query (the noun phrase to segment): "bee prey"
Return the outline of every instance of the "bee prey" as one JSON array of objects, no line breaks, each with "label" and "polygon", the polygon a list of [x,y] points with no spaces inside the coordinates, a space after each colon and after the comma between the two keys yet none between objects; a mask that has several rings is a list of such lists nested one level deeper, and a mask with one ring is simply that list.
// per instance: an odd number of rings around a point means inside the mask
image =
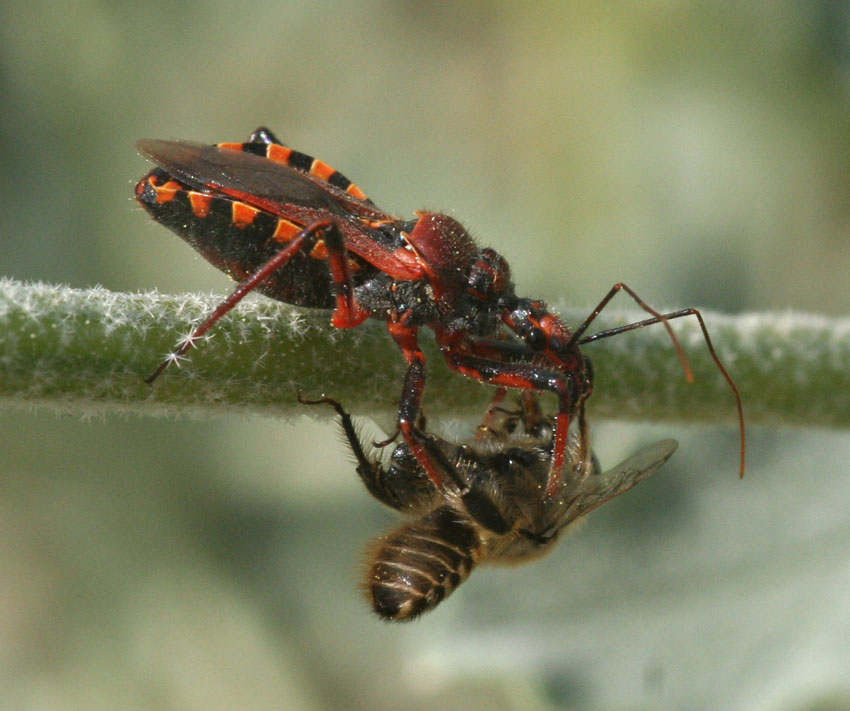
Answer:
[{"label": "bee prey", "polygon": [[406,520],[371,544],[365,590],[376,614],[388,621],[409,621],[434,608],[460,585],[479,563],[514,564],[532,560],[550,551],[566,526],[630,488],[662,467],[678,446],[671,438],[648,446],[606,472],[601,471],[596,458],[583,450],[580,436],[571,439],[559,488],[552,496],[547,493],[547,479],[553,453],[555,426],[554,418],[542,415],[537,395],[526,391],[519,398],[519,409],[512,411],[493,404],[474,437],[458,445],[429,433],[425,438],[429,453],[445,472],[445,486],[437,488],[406,443],[396,445],[386,466],[368,456],[347,412],[333,399],[301,400],[302,404],[329,404],[340,415],[343,431],[357,462],[357,472],[367,489],[377,500],[401,512]]}]

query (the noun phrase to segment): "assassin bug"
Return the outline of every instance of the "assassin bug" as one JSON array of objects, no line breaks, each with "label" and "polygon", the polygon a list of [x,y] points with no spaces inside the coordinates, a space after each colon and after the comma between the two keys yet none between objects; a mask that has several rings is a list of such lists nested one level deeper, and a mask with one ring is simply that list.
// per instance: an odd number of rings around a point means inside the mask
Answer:
[{"label": "assassin bug", "polygon": [[436,487],[404,442],[395,447],[387,465],[368,455],[347,412],[333,399],[299,400],[305,404],[328,404],[338,412],[343,433],[357,461],[357,473],[372,497],[405,515],[405,522],[370,545],[364,590],[375,612],[386,621],[408,621],[434,608],[467,578],[475,566],[486,563],[516,564],[533,560],[551,551],[564,527],[629,489],[660,468],[674,452],[678,444],[670,438],[646,447],[608,471],[602,472],[594,455],[589,457],[577,434],[570,439],[558,488],[549,494],[546,487],[554,445],[554,421],[541,413],[536,393],[527,390],[519,397],[519,409],[514,412],[493,404],[474,437],[459,444],[426,434],[427,449],[453,483],[447,487]]},{"label": "assassin bug", "polygon": [[[700,312],[691,308],[662,315],[650,307],[626,284],[616,284],[578,328],[572,331],[540,301],[516,296],[507,261],[491,248],[479,248],[454,217],[431,212],[418,212],[415,219],[404,221],[378,209],[356,185],[326,163],[283,146],[267,128],[259,128],[243,143],[202,144],[188,141],[140,140],[138,150],[158,166],[137,183],[136,198],[154,219],[177,233],[214,265],[241,283],[146,381],[150,383],[252,290],[297,306],[333,309],[331,324],[338,328],[354,328],[370,316],[384,320],[408,364],[398,411],[398,431],[435,486],[443,485],[443,475],[425,446],[426,436],[416,428],[426,378],[425,359],[417,341],[421,326],[430,327],[450,369],[499,388],[497,398],[503,397],[505,388],[553,392],[559,400],[547,492],[553,496],[559,489],[571,419],[583,420],[585,401],[592,391],[592,366],[579,348],[586,343],[659,322],[668,330],[690,381],[691,369],[668,321],[689,315],[697,318],[710,354],[735,395],[741,432],[741,472],[743,476],[745,448],[743,411],[739,391],[717,356]],[[652,318],[587,336],[586,330],[609,301],[621,290],[629,294]]]}]

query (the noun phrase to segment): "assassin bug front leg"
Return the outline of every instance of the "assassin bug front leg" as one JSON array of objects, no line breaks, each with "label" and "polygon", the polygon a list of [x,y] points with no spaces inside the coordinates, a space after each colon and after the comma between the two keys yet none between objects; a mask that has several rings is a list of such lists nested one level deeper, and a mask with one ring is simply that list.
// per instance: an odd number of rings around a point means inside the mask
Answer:
[{"label": "assassin bug front leg", "polygon": [[[324,162],[281,145],[268,129],[257,129],[247,143],[208,145],[184,141],[143,140],[138,143],[141,152],[159,166],[137,184],[136,198],[154,218],[177,233],[217,267],[242,284],[155,372],[150,382],[251,290],[293,305],[333,310],[332,326],[351,329],[370,316],[384,321],[408,364],[398,411],[398,427],[405,441],[435,486],[443,486],[443,473],[428,451],[427,438],[417,427],[426,377],[425,359],[418,342],[420,327],[430,327],[449,367],[469,377],[503,388],[553,392],[559,399],[547,492],[558,490],[571,420],[584,418],[584,405],[592,390],[592,367],[579,346],[613,333],[584,336],[586,329],[617,291],[625,289],[652,318],[620,329],[619,333],[654,323],[664,323],[684,364],[688,362],[667,321],[686,315],[698,315],[710,352],[736,396],[741,430],[741,471],[744,465],[744,426],[740,394],[714,352],[698,313],[658,314],[625,285],[617,284],[574,334],[543,302],[516,296],[506,260],[492,249],[477,247],[463,226],[447,215],[420,211],[415,219],[404,221],[378,209],[355,184]],[[515,337],[505,341],[506,329]]]}]

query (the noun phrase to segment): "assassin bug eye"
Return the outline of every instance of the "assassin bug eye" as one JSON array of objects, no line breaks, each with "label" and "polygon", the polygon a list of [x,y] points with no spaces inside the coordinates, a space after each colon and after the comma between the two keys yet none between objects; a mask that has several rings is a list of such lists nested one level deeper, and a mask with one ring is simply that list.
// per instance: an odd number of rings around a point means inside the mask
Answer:
[{"label": "assassin bug eye", "polygon": [[524,340],[533,350],[540,351],[545,349],[547,345],[547,340],[546,336],[542,330],[536,327],[532,327],[524,336]]}]

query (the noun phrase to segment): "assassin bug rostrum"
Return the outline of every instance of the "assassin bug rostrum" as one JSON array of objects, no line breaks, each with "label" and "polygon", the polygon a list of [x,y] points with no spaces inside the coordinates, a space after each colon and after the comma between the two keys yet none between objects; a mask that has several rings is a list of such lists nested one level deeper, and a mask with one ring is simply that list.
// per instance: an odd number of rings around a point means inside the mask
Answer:
[{"label": "assassin bug rostrum", "polygon": [[[252,290],[296,306],[333,309],[331,324],[338,328],[354,328],[370,316],[384,320],[408,364],[398,410],[398,431],[435,486],[444,485],[444,475],[426,446],[427,436],[416,427],[425,383],[425,359],[417,341],[421,326],[431,327],[448,367],[467,376],[498,387],[497,398],[503,397],[505,388],[553,392],[558,400],[547,492],[552,497],[559,489],[571,420],[579,418],[581,444],[586,448],[585,401],[592,391],[592,366],[579,347],[596,340],[656,323],[664,324],[681,358],[688,380],[692,379],[690,367],[668,321],[685,316],[697,318],[711,356],[736,396],[741,440],[741,476],[744,470],[745,438],[743,411],[739,391],[715,352],[700,312],[692,308],[661,314],[650,307],[626,284],[616,283],[581,325],[572,331],[541,301],[516,296],[507,261],[491,248],[479,248],[454,217],[423,211],[406,222],[378,209],[356,185],[322,161],[283,146],[268,129],[258,128],[245,143],[202,144],[188,141],[140,140],[138,150],[158,166],[137,183],[136,198],[154,219],[173,230],[213,264],[241,284],[146,380],[150,383]],[[652,318],[586,336],[587,328],[620,290],[627,292]]]},{"label": "assassin bug rostrum", "polygon": [[536,394],[526,389],[519,398],[519,408],[512,411],[494,403],[473,438],[457,444],[429,434],[425,440],[428,451],[452,480],[451,486],[435,486],[404,442],[395,447],[386,465],[368,454],[347,412],[333,399],[299,400],[305,404],[328,404],[336,410],[346,439],[356,459],[358,475],[374,498],[404,515],[405,521],[370,545],[364,590],[375,612],[386,621],[409,621],[432,609],[453,592],[480,563],[517,564],[533,560],[551,551],[563,528],[624,492],[660,468],[674,452],[678,444],[672,438],[649,445],[608,471],[602,472],[594,455],[588,457],[577,433],[568,442],[563,472],[556,491],[548,492],[547,483],[554,445],[554,420],[542,414]]}]

